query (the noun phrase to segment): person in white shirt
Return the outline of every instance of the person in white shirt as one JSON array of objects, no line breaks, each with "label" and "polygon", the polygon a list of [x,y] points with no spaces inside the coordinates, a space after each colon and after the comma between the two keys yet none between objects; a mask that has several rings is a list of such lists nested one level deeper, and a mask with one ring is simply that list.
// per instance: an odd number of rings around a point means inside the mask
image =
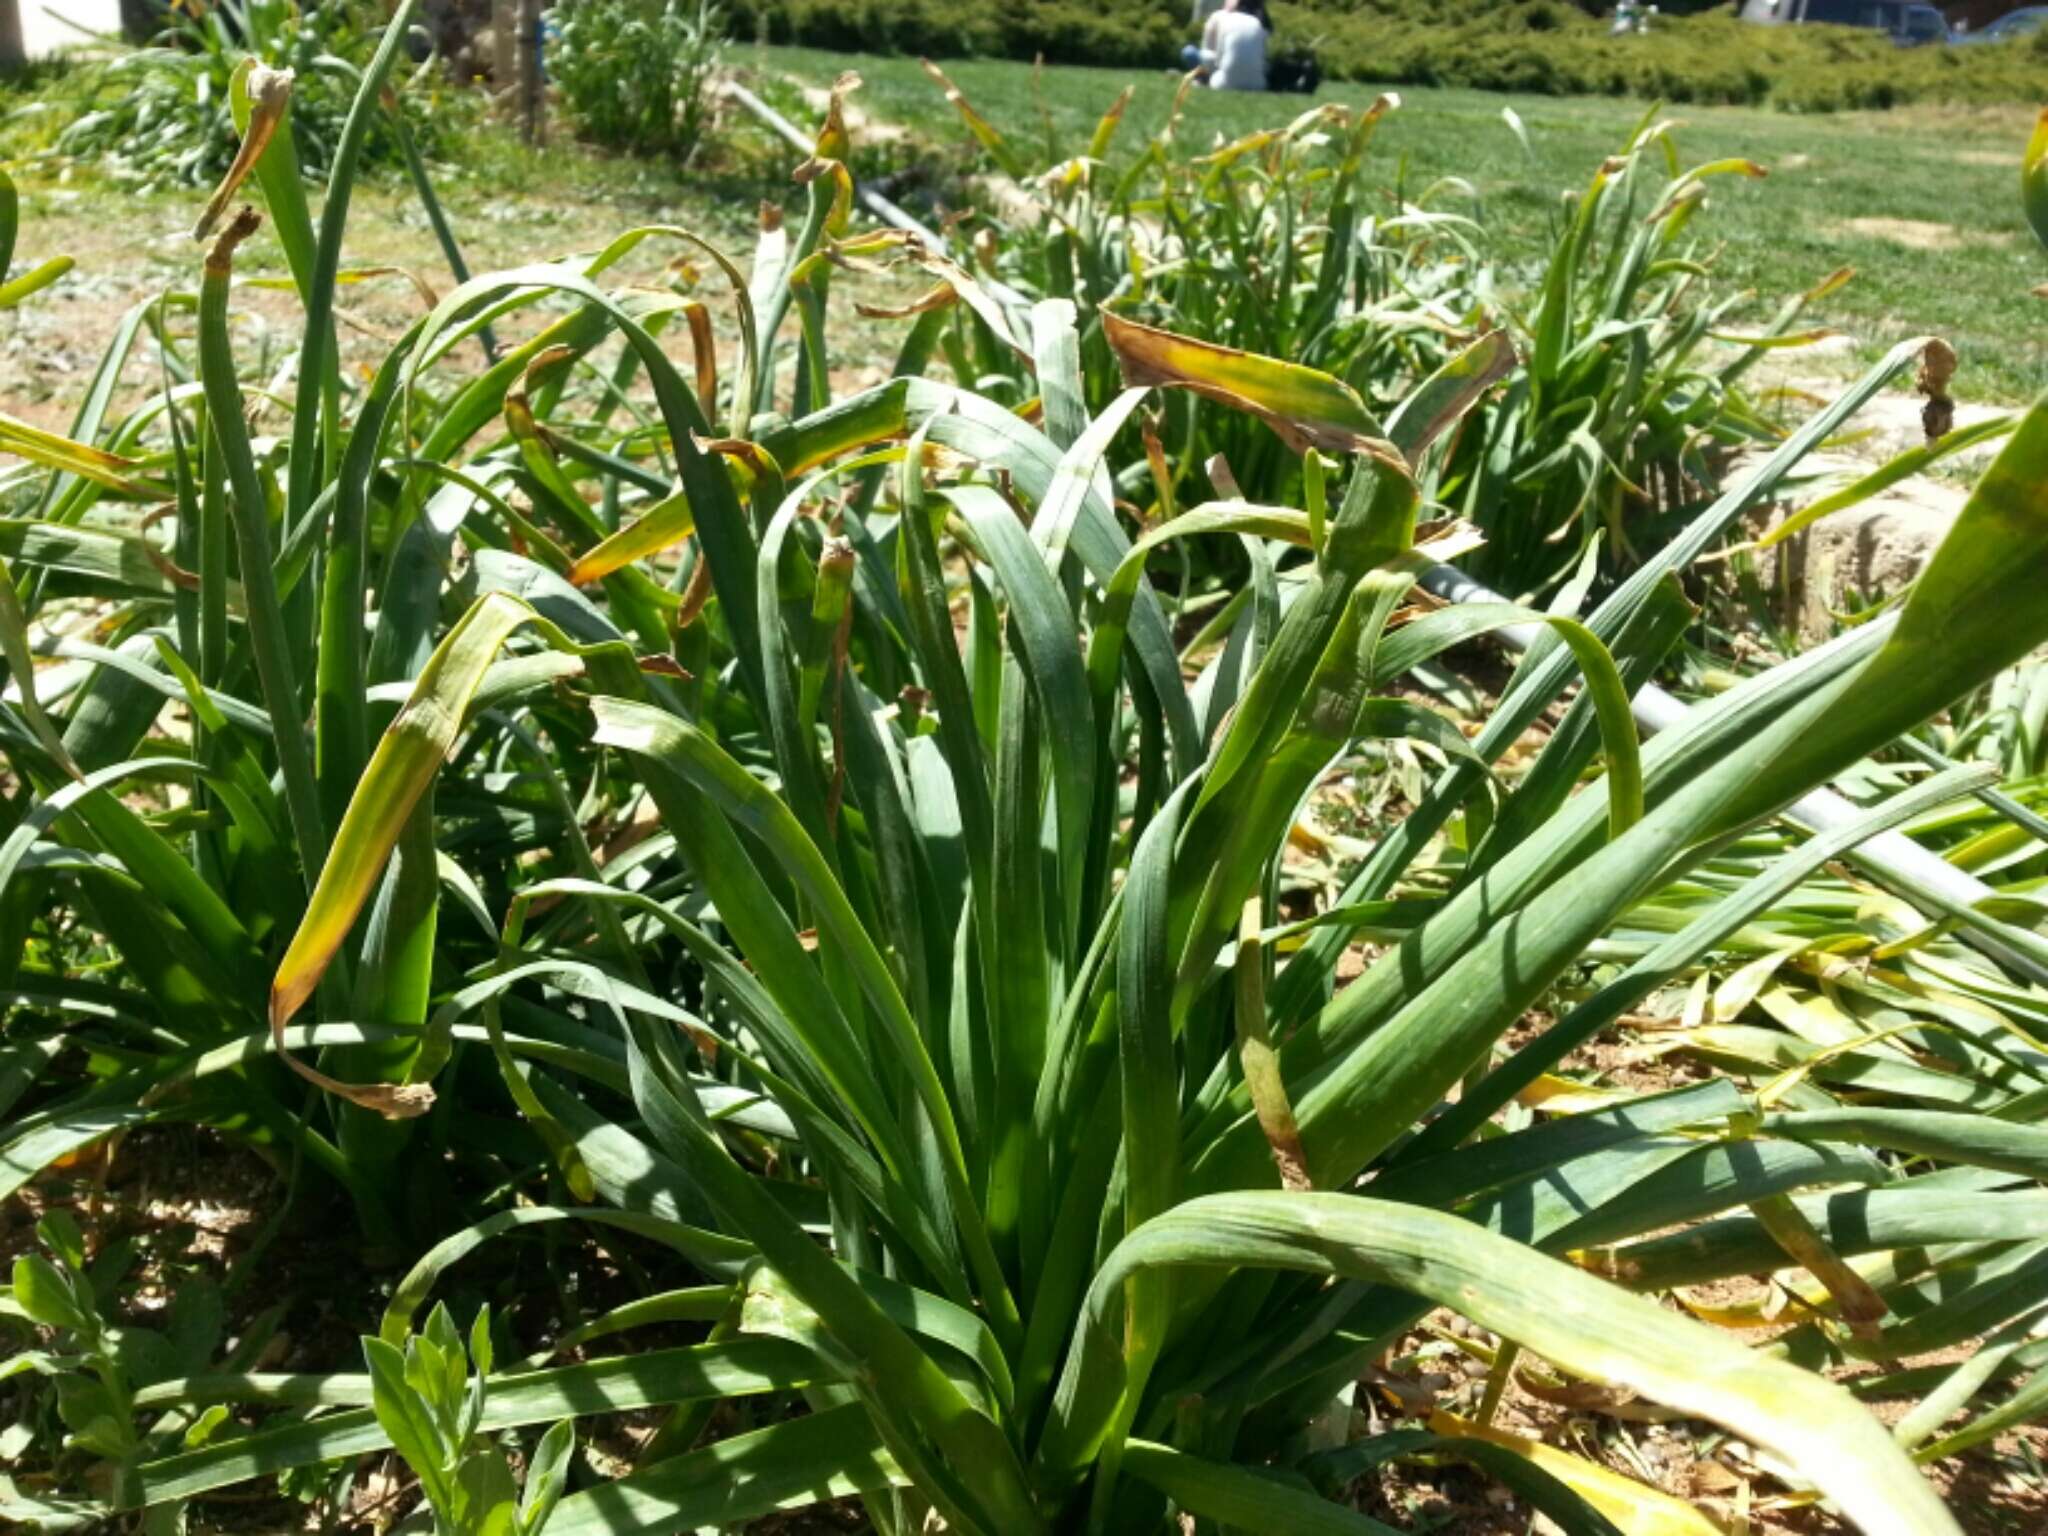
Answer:
[{"label": "person in white shirt", "polygon": [[1267,84],[1267,36],[1270,26],[1264,10],[1264,0],[1224,0],[1221,8],[1208,15],[1199,49],[1191,45],[1183,51],[1183,65],[1187,68],[1205,71],[1211,88],[1253,91],[1265,91]]}]

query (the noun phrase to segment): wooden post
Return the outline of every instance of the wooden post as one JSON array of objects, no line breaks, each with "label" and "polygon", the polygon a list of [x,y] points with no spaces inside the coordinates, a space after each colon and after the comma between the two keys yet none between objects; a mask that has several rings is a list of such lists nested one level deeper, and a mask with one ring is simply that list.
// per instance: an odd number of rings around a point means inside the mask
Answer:
[{"label": "wooden post", "polygon": [[545,132],[540,43],[541,37],[540,0],[519,0],[521,64],[521,88],[523,135],[529,145],[545,144]]},{"label": "wooden post", "polygon": [[26,48],[18,0],[0,0],[0,76],[12,76],[26,66]]},{"label": "wooden post", "polygon": [[493,48],[491,65],[492,93],[501,103],[510,100],[510,94],[517,78],[518,40],[521,7],[520,0],[493,0],[492,11]]}]

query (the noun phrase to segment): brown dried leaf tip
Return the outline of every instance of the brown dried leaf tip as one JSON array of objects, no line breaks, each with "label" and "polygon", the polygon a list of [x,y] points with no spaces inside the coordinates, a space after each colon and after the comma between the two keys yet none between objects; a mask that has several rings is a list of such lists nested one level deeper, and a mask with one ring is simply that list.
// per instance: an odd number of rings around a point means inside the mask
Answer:
[{"label": "brown dried leaf tip", "polygon": [[205,239],[254,168],[286,117],[294,79],[291,70],[275,70],[259,64],[252,67],[244,84],[250,104],[250,121],[231,164],[192,230],[194,241]]},{"label": "brown dried leaf tip", "polygon": [[1923,347],[1916,387],[1928,400],[1922,411],[1923,432],[1928,443],[1936,442],[1950,431],[1954,424],[1954,403],[1947,392],[1957,366],[1957,355],[1951,344],[1934,337]]},{"label": "brown dried leaf tip", "polygon": [[234,252],[238,246],[258,229],[262,222],[262,216],[253,206],[245,204],[238,209],[226,228],[221,231],[205,258],[205,270],[210,275],[225,275],[232,270]]}]

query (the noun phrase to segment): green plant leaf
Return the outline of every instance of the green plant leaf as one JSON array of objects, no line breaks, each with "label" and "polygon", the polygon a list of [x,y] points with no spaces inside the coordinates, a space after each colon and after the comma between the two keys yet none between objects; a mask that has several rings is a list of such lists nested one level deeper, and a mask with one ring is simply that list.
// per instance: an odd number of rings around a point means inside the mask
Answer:
[{"label": "green plant leaf", "polygon": [[1483,1326],[1587,1379],[1634,1388],[1654,1400],[1712,1420],[1787,1459],[1874,1536],[1957,1530],[1941,1501],[1874,1418],[1823,1379],[1773,1360],[1559,1263],[1477,1230],[1448,1214],[1345,1195],[1253,1193],[1202,1197],[1158,1217],[1120,1243],[1091,1286],[1085,1327],[1070,1356],[1040,1462],[1047,1476],[1064,1477],[1102,1429],[1103,1395],[1120,1373],[1121,1344],[1106,1326],[1111,1301],[1132,1273],[1155,1266],[1273,1267],[1378,1280],[1454,1306]]}]

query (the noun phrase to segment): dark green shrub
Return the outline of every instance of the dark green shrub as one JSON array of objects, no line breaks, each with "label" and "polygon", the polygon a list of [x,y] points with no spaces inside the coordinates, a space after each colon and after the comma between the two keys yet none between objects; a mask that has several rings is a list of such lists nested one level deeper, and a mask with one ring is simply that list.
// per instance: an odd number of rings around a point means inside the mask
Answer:
[{"label": "dark green shrub", "polygon": [[770,42],[851,51],[915,53],[936,57],[996,55],[1027,59],[1042,55],[1051,61],[1140,66],[1168,63],[1186,30],[1186,8],[1158,0],[1107,0],[1096,6],[1072,0],[1032,0],[999,9],[948,4],[933,0],[733,0],[734,33]]},{"label": "dark green shrub", "polygon": [[1001,18],[1010,53],[1040,55],[1054,61],[1143,66],[1160,64],[1171,58],[1187,30],[1185,8],[1131,3],[1093,5],[1058,0],[1008,9]]},{"label": "dark green shrub", "polygon": [[549,12],[559,36],[548,55],[549,72],[559,86],[564,104],[587,136],[602,144],[687,158],[695,150],[708,104],[706,87],[720,59],[725,14],[708,0],[574,0]]}]

